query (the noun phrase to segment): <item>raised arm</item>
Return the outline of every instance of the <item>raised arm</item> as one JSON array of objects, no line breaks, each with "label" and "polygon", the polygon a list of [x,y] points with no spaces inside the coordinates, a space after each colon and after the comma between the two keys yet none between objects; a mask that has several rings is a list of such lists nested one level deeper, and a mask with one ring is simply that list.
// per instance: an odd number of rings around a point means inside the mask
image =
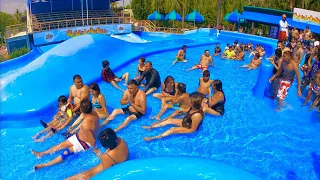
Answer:
[{"label": "raised arm", "polygon": [[122,105],[125,105],[129,103],[129,92],[130,91],[126,90],[123,95],[120,101],[121,106]]}]

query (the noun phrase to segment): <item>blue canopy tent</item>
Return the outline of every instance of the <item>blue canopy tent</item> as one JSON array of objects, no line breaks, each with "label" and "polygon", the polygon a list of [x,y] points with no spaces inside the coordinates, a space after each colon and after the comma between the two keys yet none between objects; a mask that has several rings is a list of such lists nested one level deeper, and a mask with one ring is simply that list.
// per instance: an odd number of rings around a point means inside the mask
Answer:
[{"label": "blue canopy tent", "polygon": [[148,15],[148,20],[162,20],[163,19],[163,15],[159,13],[155,10],[153,13]]},{"label": "blue canopy tent", "polygon": [[195,10],[191,13],[186,15],[185,17],[185,21],[192,21],[194,22],[194,26],[195,26],[195,22],[204,22],[205,20],[206,19],[202,16],[204,15],[202,15]]},{"label": "blue canopy tent", "polygon": [[165,20],[168,20],[173,21],[173,25],[174,27],[174,23],[175,19],[177,21],[182,21],[182,18],[180,14],[179,14],[174,10],[173,9],[170,13],[165,16]]},{"label": "blue canopy tent", "polygon": [[233,23],[237,23],[238,27],[239,30],[240,24],[240,23],[244,23],[244,19],[240,19],[240,12],[239,14],[238,10],[236,10],[232,12],[225,15],[224,20],[225,21],[227,21]]}]

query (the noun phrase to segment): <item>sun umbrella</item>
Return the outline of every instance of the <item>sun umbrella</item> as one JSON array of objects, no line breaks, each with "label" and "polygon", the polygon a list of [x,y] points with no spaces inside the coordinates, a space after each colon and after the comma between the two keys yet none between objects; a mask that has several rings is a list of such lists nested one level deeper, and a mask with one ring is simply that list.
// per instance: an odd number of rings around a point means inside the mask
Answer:
[{"label": "sun umbrella", "polygon": [[204,22],[205,20],[206,19],[202,16],[204,15],[202,15],[195,10],[191,13],[186,15],[185,17],[185,21],[192,21],[194,22],[194,26],[195,26],[195,22]]},{"label": "sun umbrella", "polygon": [[174,20],[181,21],[182,19],[181,15],[180,15],[174,10],[172,10],[170,13],[165,16],[165,20],[169,20],[176,21]]},{"label": "sun umbrella", "polygon": [[162,20],[163,19],[163,15],[162,15],[155,10],[152,14],[148,15],[148,20]]},{"label": "sun umbrella", "polygon": [[240,22],[239,21],[240,14],[238,14],[240,13],[236,10],[232,12],[226,15],[225,14],[224,21],[226,21],[236,23]]}]

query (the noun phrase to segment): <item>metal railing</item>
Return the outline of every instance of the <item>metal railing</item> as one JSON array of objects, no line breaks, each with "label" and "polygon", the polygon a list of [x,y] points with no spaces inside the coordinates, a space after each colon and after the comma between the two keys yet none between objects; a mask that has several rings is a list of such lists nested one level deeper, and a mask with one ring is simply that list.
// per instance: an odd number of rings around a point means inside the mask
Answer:
[{"label": "metal railing", "polygon": [[6,29],[4,37],[6,39],[10,37],[12,37],[16,36],[20,34],[27,34],[28,32],[27,25],[25,24],[15,24],[17,25],[7,26]]}]

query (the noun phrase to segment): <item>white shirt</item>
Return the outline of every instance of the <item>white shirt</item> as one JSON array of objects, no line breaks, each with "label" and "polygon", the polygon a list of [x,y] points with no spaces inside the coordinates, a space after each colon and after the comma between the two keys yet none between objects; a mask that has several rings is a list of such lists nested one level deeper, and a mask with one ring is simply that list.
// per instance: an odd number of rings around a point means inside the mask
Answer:
[{"label": "white shirt", "polygon": [[280,30],[283,31],[287,31],[288,27],[288,25],[287,21],[282,22],[284,21],[282,20],[281,19],[279,23],[280,27]]}]

